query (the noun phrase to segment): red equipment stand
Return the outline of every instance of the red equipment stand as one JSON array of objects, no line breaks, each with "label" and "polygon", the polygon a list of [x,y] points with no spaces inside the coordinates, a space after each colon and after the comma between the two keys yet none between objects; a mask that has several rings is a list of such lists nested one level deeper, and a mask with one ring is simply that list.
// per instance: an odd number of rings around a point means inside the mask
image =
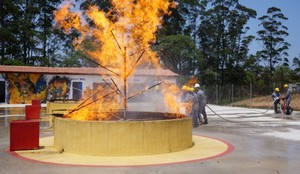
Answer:
[{"label": "red equipment stand", "polygon": [[10,126],[10,151],[20,150],[37,149],[39,148],[39,120],[14,120],[16,121],[11,121]]},{"label": "red equipment stand", "polygon": [[36,105],[41,107],[41,100],[32,100],[32,105]]},{"label": "red equipment stand", "polygon": [[25,119],[27,120],[36,119],[40,119],[40,114],[41,106],[39,105],[26,105],[25,108]]}]

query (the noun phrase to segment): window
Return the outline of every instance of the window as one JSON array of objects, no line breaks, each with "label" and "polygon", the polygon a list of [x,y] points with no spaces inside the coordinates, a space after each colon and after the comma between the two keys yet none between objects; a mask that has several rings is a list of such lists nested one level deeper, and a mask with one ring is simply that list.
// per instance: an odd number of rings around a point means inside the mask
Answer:
[{"label": "window", "polygon": [[4,103],[5,101],[5,81],[0,81],[0,103]]},{"label": "window", "polygon": [[82,82],[72,82],[73,99],[76,100],[80,100],[82,97]]}]

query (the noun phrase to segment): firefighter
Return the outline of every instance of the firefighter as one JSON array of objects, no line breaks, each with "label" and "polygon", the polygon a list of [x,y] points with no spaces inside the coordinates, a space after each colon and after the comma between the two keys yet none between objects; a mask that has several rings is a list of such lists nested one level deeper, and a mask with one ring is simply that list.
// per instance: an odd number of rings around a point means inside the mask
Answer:
[{"label": "firefighter", "polygon": [[184,85],[183,85],[181,89],[182,89],[182,91],[181,100],[184,101],[185,100],[188,93],[188,86]]},{"label": "firefighter", "polygon": [[187,91],[184,99],[181,100],[184,102],[188,102],[190,105],[191,106],[187,108],[187,115],[191,117],[192,117],[192,123],[194,128],[199,126],[198,120],[197,120],[199,108],[199,104],[198,99],[195,93],[194,94],[195,89],[192,87],[188,87],[188,86],[184,89]]},{"label": "firefighter", "polygon": [[[204,124],[208,124],[208,121],[206,112],[205,108],[206,104],[206,95],[205,95],[203,90],[200,89],[200,86],[197,82],[194,86],[194,87],[196,90],[196,95],[198,99],[199,104],[199,108],[198,115],[197,114],[200,123],[201,121]],[[201,116],[202,114],[203,119],[202,121]]]},{"label": "firefighter", "polygon": [[285,97],[282,99],[285,100],[285,113],[287,114],[291,114],[293,110],[294,109],[290,107],[290,103],[292,99],[291,89],[290,89],[288,84],[285,84],[284,87],[285,91],[286,89]]},{"label": "firefighter", "polygon": [[182,89],[181,95],[180,99],[184,110],[183,113],[189,116],[190,116],[191,110],[191,102],[188,101],[188,86],[184,85],[183,85],[181,89]]},{"label": "firefighter", "polygon": [[190,87],[189,90],[190,94],[192,97],[192,111],[191,115],[193,120],[192,123],[193,121],[193,127],[198,127],[199,125],[198,117],[200,113],[199,112],[199,97],[198,99],[196,92],[195,94],[195,89],[194,87]]},{"label": "firefighter", "polygon": [[273,105],[274,113],[279,113],[279,111],[277,109],[278,104],[280,104],[280,92],[279,94],[280,90],[277,86],[274,90],[274,91],[271,96],[273,100]]}]

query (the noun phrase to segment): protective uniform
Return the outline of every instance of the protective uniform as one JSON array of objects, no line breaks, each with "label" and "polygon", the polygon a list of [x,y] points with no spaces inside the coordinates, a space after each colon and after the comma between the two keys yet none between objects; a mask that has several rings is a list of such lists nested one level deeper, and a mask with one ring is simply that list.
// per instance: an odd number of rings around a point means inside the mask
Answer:
[{"label": "protective uniform", "polygon": [[193,97],[192,112],[193,123],[193,127],[198,127],[199,125],[199,123],[198,118],[200,114],[199,111],[200,107],[199,104],[199,100],[196,93],[195,94],[195,89],[193,88],[191,88],[191,94]]},{"label": "protective uniform", "polygon": [[290,113],[294,110],[290,107],[290,103],[292,99],[291,89],[289,88],[288,84],[285,84],[284,87],[286,89],[285,98],[284,98],[286,102],[285,109],[286,114],[292,114]]},{"label": "protective uniform", "polygon": [[280,92],[279,88],[275,88],[274,92],[272,94],[273,104],[273,108],[275,113],[279,113],[279,111],[277,109],[277,105],[280,104],[280,95],[279,90]]},{"label": "protective uniform", "polygon": [[185,102],[186,99],[188,94],[188,87],[185,85],[183,85],[181,89],[182,89],[181,101],[184,102]]},{"label": "protective uniform", "polygon": [[[208,124],[208,121],[206,112],[205,108],[206,104],[206,95],[205,95],[203,90],[200,89],[200,85],[198,83],[194,85],[197,90],[196,95],[198,99],[199,104],[199,108],[198,115],[199,122],[201,122],[204,124]],[[201,115],[202,113],[203,118],[203,122],[202,121],[200,113]]]},{"label": "protective uniform", "polygon": [[191,103],[191,107],[192,106],[190,110],[188,111],[187,115],[191,117],[192,117],[193,127],[195,127],[199,126],[199,124],[197,120],[197,118],[199,110],[199,102],[197,97],[195,93],[194,92],[195,89],[190,87],[187,87],[187,92],[184,100],[183,101]]}]

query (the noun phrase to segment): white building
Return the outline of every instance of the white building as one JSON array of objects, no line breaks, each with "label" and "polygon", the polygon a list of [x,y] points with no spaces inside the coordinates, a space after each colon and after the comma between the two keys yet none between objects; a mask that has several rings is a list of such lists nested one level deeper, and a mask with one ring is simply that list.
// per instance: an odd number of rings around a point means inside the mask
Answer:
[{"label": "white building", "polygon": [[[89,89],[94,90],[100,85],[104,86],[108,84],[113,85],[114,82],[122,89],[123,83],[121,79],[105,69],[101,68],[80,67],[72,68],[50,67],[20,66],[0,66],[0,103],[8,103],[12,104],[29,103],[34,99],[38,99],[44,102],[48,99],[65,100],[77,100],[81,99],[85,90]],[[169,70],[161,69],[136,69],[133,75],[127,79],[127,93],[134,92],[131,90],[141,90],[161,82],[176,84],[177,74]]]}]

